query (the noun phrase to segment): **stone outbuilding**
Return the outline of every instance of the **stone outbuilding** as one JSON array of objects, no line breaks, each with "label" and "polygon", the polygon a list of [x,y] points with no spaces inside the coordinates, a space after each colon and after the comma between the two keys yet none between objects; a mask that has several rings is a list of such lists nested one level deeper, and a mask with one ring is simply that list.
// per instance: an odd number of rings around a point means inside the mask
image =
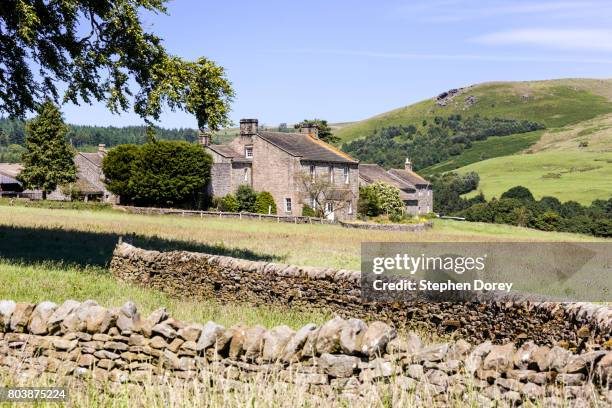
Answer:
[{"label": "stone outbuilding", "polygon": [[377,182],[384,182],[400,189],[400,197],[404,204],[408,214],[413,214],[417,215],[426,214],[433,211],[433,193],[431,183],[413,171],[411,161],[407,158],[405,164],[405,169],[393,169],[387,170],[376,164],[360,164],[360,185],[368,185]]},{"label": "stone outbuilding", "polygon": [[[87,201],[99,201],[111,203],[117,203],[118,197],[106,189],[104,182],[104,175],[102,171],[102,161],[106,153],[106,148],[104,144],[99,144],[97,152],[89,153],[79,152],[75,155],[74,160],[77,170],[77,180],[73,183],[64,186],[60,186],[47,195],[47,199],[52,200],[68,201],[73,199],[77,199]],[[2,194],[8,196],[14,196],[25,197],[33,199],[42,199],[42,192],[39,190],[23,190],[21,183],[17,182],[17,177],[23,168],[21,164],[0,163],[0,189],[4,190]],[[7,188],[9,180],[11,182],[10,187],[10,193]]]}]

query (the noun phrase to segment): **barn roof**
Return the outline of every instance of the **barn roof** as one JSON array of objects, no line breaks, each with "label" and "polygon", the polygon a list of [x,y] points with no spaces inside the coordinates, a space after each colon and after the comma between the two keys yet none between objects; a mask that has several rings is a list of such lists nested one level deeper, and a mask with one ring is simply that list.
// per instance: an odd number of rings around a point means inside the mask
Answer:
[{"label": "barn roof", "polygon": [[431,183],[413,171],[411,171],[400,169],[389,169],[389,173],[404,181],[414,185],[428,185]]}]

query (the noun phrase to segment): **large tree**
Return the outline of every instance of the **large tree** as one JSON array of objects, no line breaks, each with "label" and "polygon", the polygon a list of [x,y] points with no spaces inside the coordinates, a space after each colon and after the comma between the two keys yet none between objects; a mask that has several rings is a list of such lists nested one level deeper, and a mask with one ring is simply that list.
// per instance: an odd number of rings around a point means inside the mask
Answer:
[{"label": "large tree", "polygon": [[296,129],[308,124],[312,124],[317,125],[318,129],[318,135],[319,139],[331,144],[336,144],[341,140],[335,135],[334,135],[326,120],[316,119],[311,120],[305,120],[299,123],[294,126]]},{"label": "large tree", "polygon": [[[168,54],[157,36],[143,28],[140,17],[144,13],[166,13],[165,0],[1,0],[0,5],[0,113],[5,113],[12,117],[21,117],[34,110],[47,98],[52,98],[55,102],[68,101],[73,103],[103,101],[113,113],[128,110],[133,99],[135,112],[149,122],[159,118],[164,103],[175,109],[183,109],[195,115],[201,128],[215,129],[230,124],[227,114],[234,94],[222,68],[203,58],[190,62]],[[62,96],[59,89],[65,89]]]},{"label": "large tree", "polygon": [[26,137],[25,144],[26,150],[22,155],[23,169],[17,178],[26,189],[42,189],[43,199],[47,198],[47,193],[53,191],[59,186],[76,181],[77,177],[77,171],[74,161],[74,151],[65,141],[65,135],[68,129],[62,118],[61,111],[50,101],[46,101],[40,108],[37,116],[28,122],[26,126]]},{"label": "large tree", "polygon": [[140,146],[128,145],[121,145],[111,150],[103,162],[103,168],[106,178],[107,188],[112,192],[121,196],[122,202],[134,203],[138,205],[167,207],[178,206],[193,206],[198,202],[205,185],[210,179],[210,171],[213,159],[199,145],[180,141],[157,141]]}]

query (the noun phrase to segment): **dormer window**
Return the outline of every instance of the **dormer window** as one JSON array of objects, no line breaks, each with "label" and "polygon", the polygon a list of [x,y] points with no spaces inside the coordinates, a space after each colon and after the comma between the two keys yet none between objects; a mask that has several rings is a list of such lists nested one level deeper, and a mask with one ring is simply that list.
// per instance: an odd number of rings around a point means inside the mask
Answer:
[{"label": "dormer window", "polygon": [[253,156],[253,146],[245,146],[245,158],[252,158]]}]

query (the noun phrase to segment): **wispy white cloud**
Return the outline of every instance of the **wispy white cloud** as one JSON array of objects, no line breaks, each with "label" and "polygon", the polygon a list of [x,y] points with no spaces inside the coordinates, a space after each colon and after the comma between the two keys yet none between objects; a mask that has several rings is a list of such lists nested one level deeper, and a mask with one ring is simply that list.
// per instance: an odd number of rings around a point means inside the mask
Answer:
[{"label": "wispy white cloud", "polygon": [[479,61],[502,62],[532,62],[555,63],[570,63],[577,64],[581,63],[590,64],[612,64],[612,58],[587,58],[568,56],[536,56],[514,55],[495,55],[473,54],[445,54],[411,53],[403,53],[351,50],[325,49],[279,49],[275,50],[265,50],[264,52],[279,54],[304,54],[323,55],[352,56],[372,58],[384,58],[410,60],[430,60]]},{"label": "wispy white cloud", "polygon": [[525,28],[496,32],[487,34],[474,38],[473,41],[478,43],[492,45],[523,45],[565,50],[608,52],[612,52],[612,30],[602,29],[560,29],[538,28]]},{"label": "wispy white cloud", "polygon": [[428,22],[442,23],[449,22],[459,22],[471,20],[480,20],[498,17],[538,17],[550,20],[568,18],[585,18],[589,16],[599,18],[612,13],[612,5],[609,1],[601,0],[553,0],[537,2],[521,0],[507,1],[493,0],[485,2],[473,0],[435,0],[429,1],[425,0],[413,2],[407,5],[400,6],[398,13],[402,15]]}]

